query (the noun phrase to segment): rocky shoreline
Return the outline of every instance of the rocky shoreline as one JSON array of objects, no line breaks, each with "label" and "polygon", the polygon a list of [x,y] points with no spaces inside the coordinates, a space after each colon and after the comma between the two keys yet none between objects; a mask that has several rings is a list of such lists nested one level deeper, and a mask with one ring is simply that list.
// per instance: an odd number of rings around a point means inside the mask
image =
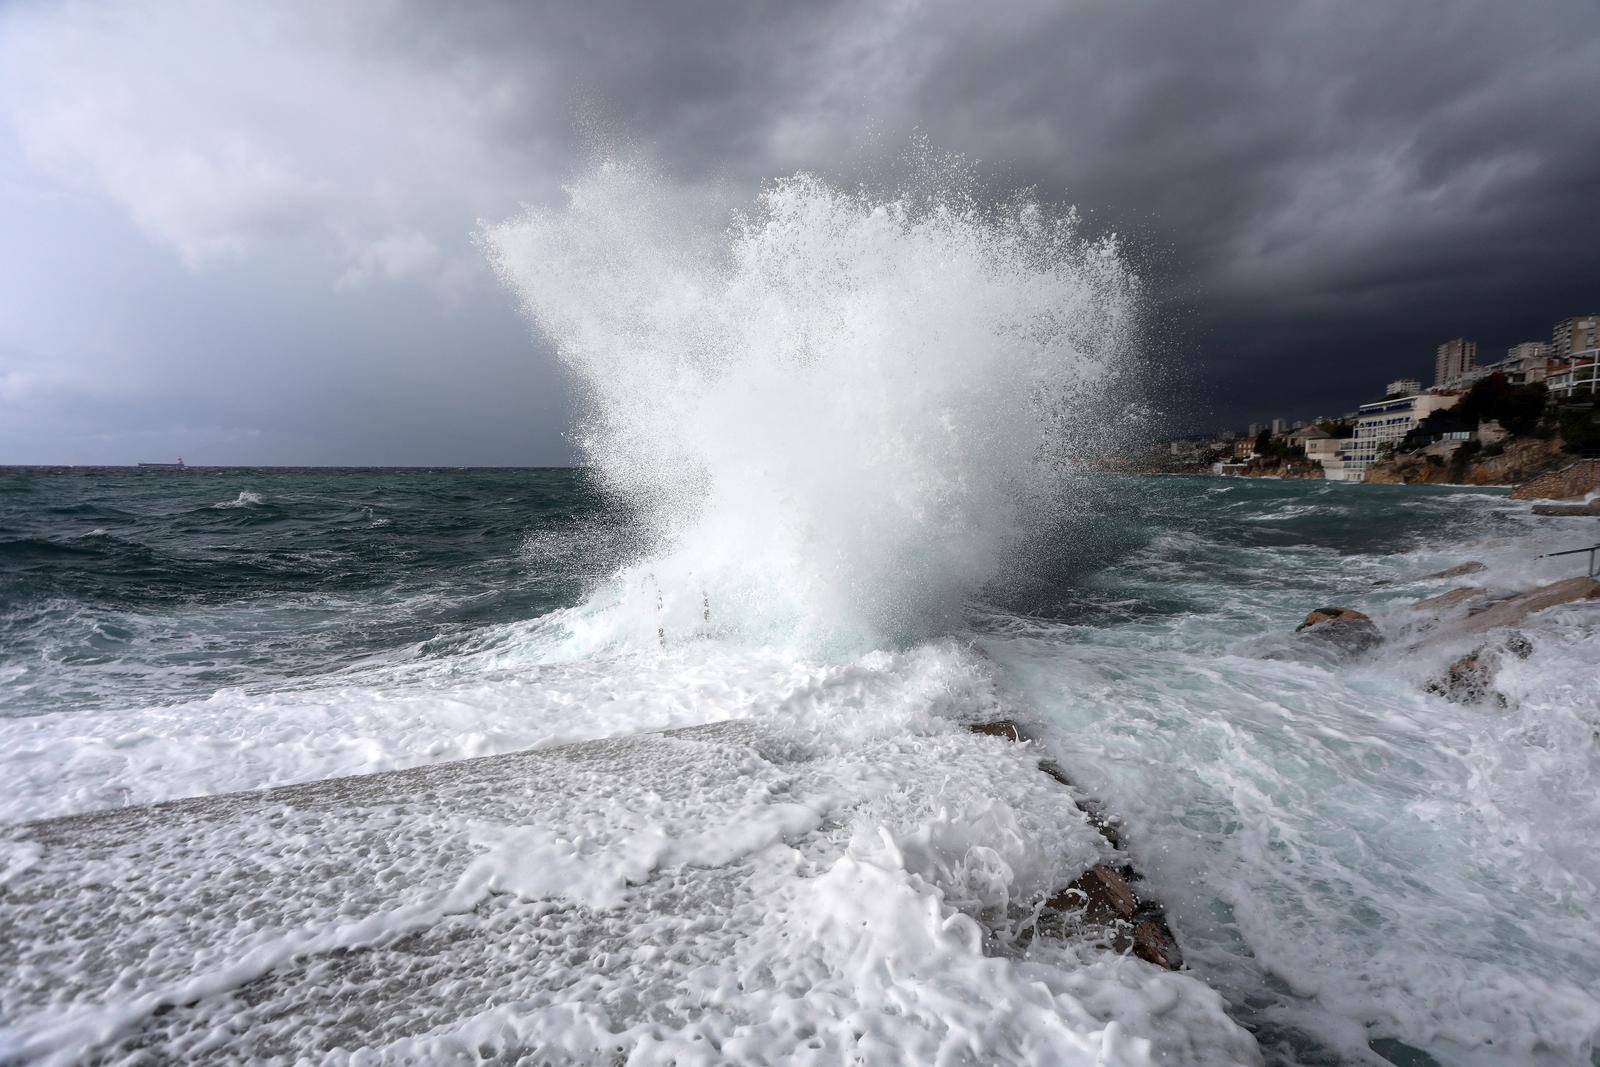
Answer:
[{"label": "rocky shoreline", "polygon": [[[1458,703],[1490,702],[1505,708],[1509,699],[1494,688],[1495,675],[1508,657],[1527,659],[1535,648],[1530,638],[1515,629],[1542,611],[1562,605],[1600,599],[1600,580],[1585,575],[1555,581],[1523,592],[1497,596],[1478,586],[1460,585],[1411,603],[1406,610],[1419,616],[1423,635],[1408,647],[1413,650],[1503,630],[1507,633],[1484,640],[1425,683],[1425,691]],[[1319,642],[1354,657],[1375,649],[1388,640],[1370,617],[1362,612],[1340,605],[1314,609],[1295,631],[1305,639]],[[1480,561],[1468,561],[1451,568],[1422,576],[1417,581],[1451,579],[1485,571]]]},{"label": "rocky shoreline", "polygon": [[1570,465],[1576,457],[1565,451],[1560,439],[1540,438],[1514,438],[1504,444],[1503,451],[1496,455],[1478,454],[1464,462],[1425,452],[1397,455],[1375,463],[1367,469],[1364,481],[1373,484],[1445,484],[1483,486],[1500,486],[1526,483]]},{"label": "rocky shoreline", "polygon": [[[1144,879],[1126,856],[1117,818],[1107,814],[1103,806],[1075,786],[1056,761],[1046,758],[1039,761],[1038,770],[1069,790],[1088,821],[1119,854],[1119,864],[1097,864],[1044,902],[1036,929],[1043,935],[1059,937],[1101,933],[1113,951],[1126,952],[1166,970],[1179,970],[1184,960],[1159,902],[1137,890]],[[969,725],[971,732],[1025,745],[1035,743],[1029,732],[1013,719],[998,719]]]},{"label": "rocky shoreline", "polygon": [[[1367,468],[1362,484],[1405,484],[1454,485],[1487,488],[1511,488],[1515,499],[1545,501],[1582,501],[1576,504],[1542,503],[1535,506],[1535,513],[1550,516],[1600,515],[1600,496],[1585,500],[1600,491],[1600,459],[1583,458],[1564,451],[1558,443],[1537,439],[1511,443],[1502,454],[1474,459],[1463,465],[1447,464],[1435,456],[1409,455],[1380,461]],[[1249,464],[1216,476],[1209,468],[1166,466],[1139,472],[1154,475],[1293,480],[1324,480],[1324,471],[1318,464],[1303,462]]]}]

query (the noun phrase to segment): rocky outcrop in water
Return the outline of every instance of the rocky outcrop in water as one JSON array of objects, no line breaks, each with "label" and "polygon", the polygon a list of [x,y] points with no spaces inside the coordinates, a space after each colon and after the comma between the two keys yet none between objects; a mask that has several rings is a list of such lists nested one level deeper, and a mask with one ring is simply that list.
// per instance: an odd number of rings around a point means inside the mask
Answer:
[{"label": "rocky outcrop in water", "polygon": [[1533,514],[1544,516],[1575,517],[1600,516],[1600,499],[1584,504],[1537,504],[1532,508]]},{"label": "rocky outcrop in water", "polygon": [[1463,586],[1453,588],[1447,591],[1419,601],[1411,606],[1411,611],[1436,612],[1484,599],[1488,596],[1483,590],[1476,587]]},{"label": "rocky outcrop in water", "polygon": [[1422,581],[1458,577],[1483,571],[1487,568],[1483,562],[1473,560],[1458,564],[1440,571],[1421,576],[1418,580]]},{"label": "rocky outcrop in water", "polygon": [[[1485,634],[1518,626],[1536,613],[1565,604],[1600,598],[1600,581],[1582,576],[1548,584],[1525,592],[1496,599],[1485,589],[1461,586],[1419,601],[1411,606],[1412,611],[1434,613],[1466,606],[1466,618],[1438,627],[1436,637],[1446,639],[1473,634]],[[1494,686],[1495,677],[1508,658],[1526,659],[1533,653],[1533,642],[1521,632],[1513,630],[1496,640],[1490,640],[1450,663],[1446,669],[1424,685],[1425,691],[1459,704],[1490,703],[1507,708],[1510,700]],[[1464,565],[1428,577],[1442,577],[1463,573]]]},{"label": "rocky outcrop in water", "polygon": [[1131,869],[1121,872],[1102,864],[1094,867],[1046,902],[1045,908],[1062,916],[1080,914],[1083,921],[1107,927],[1111,931],[1113,947],[1170,970],[1179,968],[1182,962],[1181,955],[1158,907],[1136,895],[1125,874],[1132,874]]},{"label": "rocky outcrop in water", "polygon": [[1517,626],[1534,613],[1553,607],[1582,600],[1600,598],[1600,581],[1585,576],[1581,576],[1556,582],[1498,601],[1473,614],[1458,628],[1458,632],[1485,633],[1494,629]]},{"label": "rocky outcrop in water", "polygon": [[1494,678],[1506,655],[1525,660],[1533,653],[1533,645],[1525,635],[1514,632],[1496,645],[1485,645],[1453,662],[1444,673],[1426,686],[1426,691],[1458,703],[1473,703],[1490,701],[1503,708],[1509,705],[1508,698],[1493,687]]},{"label": "rocky outcrop in water", "polygon": [[1369,651],[1382,643],[1382,634],[1368,616],[1356,610],[1337,606],[1331,606],[1313,610],[1296,629],[1296,634],[1303,634],[1308,639],[1326,643],[1352,656]]}]

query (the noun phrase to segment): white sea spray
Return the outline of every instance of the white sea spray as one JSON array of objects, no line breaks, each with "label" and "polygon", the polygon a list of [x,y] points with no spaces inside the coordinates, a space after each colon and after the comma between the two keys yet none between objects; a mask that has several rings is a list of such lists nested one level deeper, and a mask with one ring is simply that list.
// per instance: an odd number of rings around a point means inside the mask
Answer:
[{"label": "white sea spray", "polygon": [[1086,238],[1076,215],[1025,197],[985,204],[955,168],[886,195],[847,191],[809,174],[774,182],[723,227],[697,225],[657,174],[637,160],[608,159],[567,187],[565,203],[488,228],[485,239],[495,264],[575,376],[589,408],[579,443],[611,489],[629,501],[653,535],[652,552],[620,576],[620,589],[591,638],[644,641],[697,630],[709,610],[719,627],[771,639],[827,638],[863,645],[918,636],[940,625],[1070,508],[1073,472],[1120,436],[1123,390],[1132,379],[1138,284],[1113,241]]}]

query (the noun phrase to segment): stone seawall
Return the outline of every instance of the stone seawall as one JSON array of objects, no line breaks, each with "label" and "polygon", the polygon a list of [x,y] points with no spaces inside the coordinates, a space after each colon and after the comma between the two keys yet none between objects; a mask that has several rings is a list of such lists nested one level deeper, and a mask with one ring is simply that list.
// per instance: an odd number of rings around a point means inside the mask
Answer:
[{"label": "stone seawall", "polygon": [[[75,815],[0,829],[0,1063],[425,1063],[818,1062],[935,1062],[939,1048],[971,1049],[970,1063],[1021,1062],[1020,1048],[1150,1048],[1156,1061],[1261,1064],[1252,1037],[1225,1016],[1221,999],[1186,973],[1161,911],[1132,873],[1115,826],[1027,747],[964,731],[816,739],[784,726],[731,722],[300,785]],[[1014,883],[1029,896],[986,889],[1022,862],[1038,865]],[[1021,741],[1021,729],[990,722],[978,731]],[[1102,1018],[1085,990],[1117,1006]]]},{"label": "stone seawall", "polygon": [[1582,460],[1519,485],[1513,491],[1512,496],[1516,499],[1569,499],[1583,496],[1600,487],[1600,460]]}]

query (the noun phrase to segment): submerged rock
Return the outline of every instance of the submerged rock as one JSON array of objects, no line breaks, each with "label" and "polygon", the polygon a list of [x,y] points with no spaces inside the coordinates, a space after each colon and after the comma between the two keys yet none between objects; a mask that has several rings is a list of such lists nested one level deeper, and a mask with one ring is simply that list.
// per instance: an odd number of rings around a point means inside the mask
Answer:
[{"label": "submerged rock", "polygon": [[1087,919],[1098,924],[1132,920],[1138,912],[1138,903],[1126,880],[1117,872],[1103,863],[1091,868],[1066,888],[1048,900],[1046,906],[1059,911],[1070,911],[1082,909]]},{"label": "submerged rock", "polygon": [[1480,572],[1486,570],[1486,565],[1479,561],[1467,561],[1452,567],[1420,577],[1419,581],[1457,577]]},{"label": "submerged rock", "polygon": [[1534,647],[1530,639],[1519,632],[1511,632],[1504,641],[1502,647],[1509,653],[1520,659],[1524,660],[1531,656]]},{"label": "submerged rock", "polygon": [[1491,687],[1496,665],[1491,657],[1480,650],[1462,657],[1450,664],[1443,675],[1429,682],[1426,691],[1456,703],[1475,703],[1491,697],[1502,707],[1507,705],[1507,698]]},{"label": "submerged rock", "polygon": [[1583,504],[1537,504],[1532,507],[1533,514],[1543,516],[1570,517],[1595,516],[1600,515],[1600,499]]},{"label": "submerged rock", "polygon": [[1175,940],[1164,921],[1157,919],[1144,919],[1134,925],[1130,934],[1131,950],[1135,956],[1168,970],[1176,970],[1182,966],[1182,956]]},{"label": "submerged rock", "polygon": [[1306,637],[1324,642],[1352,655],[1356,655],[1369,651],[1383,642],[1382,634],[1368,616],[1356,610],[1337,606],[1318,608],[1310,613],[1296,629],[1296,633],[1305,633]]},{"label": "submerged rock", "polygon": [[1509,706],[1509,699],[1493,687],[1493,681],[1505,654],[1520,659],[1527,659],[1533,652],[1533,644],[1525,635],[1514,631],[1496,646],[1485,645],[1451,663],[1444,674],[1426,684],[1426,691],[1456,703],[1474,703],[1490,701],[1503,708]]},{"label": "submerged rock", "polygon": [[1052,917],[1047,926],[1070,922],[1067,916],[1081,916],[1082,921],[1107,928],[1112,934],[1112,947],[1169,970],[1178,970],[1182,965],[1182,955],[1158,904],[1137,896],[1128,881],[1138,877],[1127,867],[1127,875],[1104,864],[1098,864],[1087,871],[1070,885],[1045,902],[1046,914]]},{"label": "submerged rock", "polygon": [[986,722],[969,724],[968,729],[973,733],[988,736],[992,736],[1019,743],[1031,740],[1031,738],[1023,727],[1015,721],[1008,719],[1001,719]]},{"label": "submerged rock", "polygon": [[[1067,937],[1086,923],[1109,931],[1111,947],[1168,970],[1182,968],[1182,955],[1158,902],[1137,896],[1129,883],[1141,879],[1130,864],[1119,869],[1097,863],[1064,889],[1044,900],[1035,931],[1042,936]],[[1099,831],[1112,848],[1121,851],[1123,843],[1115,820],[1091,799],[1082,796],[1056,761],[1045,759],[1038,762],[1040,771],[1077,794],[1076,802],[1090,825]],[[1019,743],[1032,740],[1026,728],[1010,718],[967,724],[971,732]]]}]

